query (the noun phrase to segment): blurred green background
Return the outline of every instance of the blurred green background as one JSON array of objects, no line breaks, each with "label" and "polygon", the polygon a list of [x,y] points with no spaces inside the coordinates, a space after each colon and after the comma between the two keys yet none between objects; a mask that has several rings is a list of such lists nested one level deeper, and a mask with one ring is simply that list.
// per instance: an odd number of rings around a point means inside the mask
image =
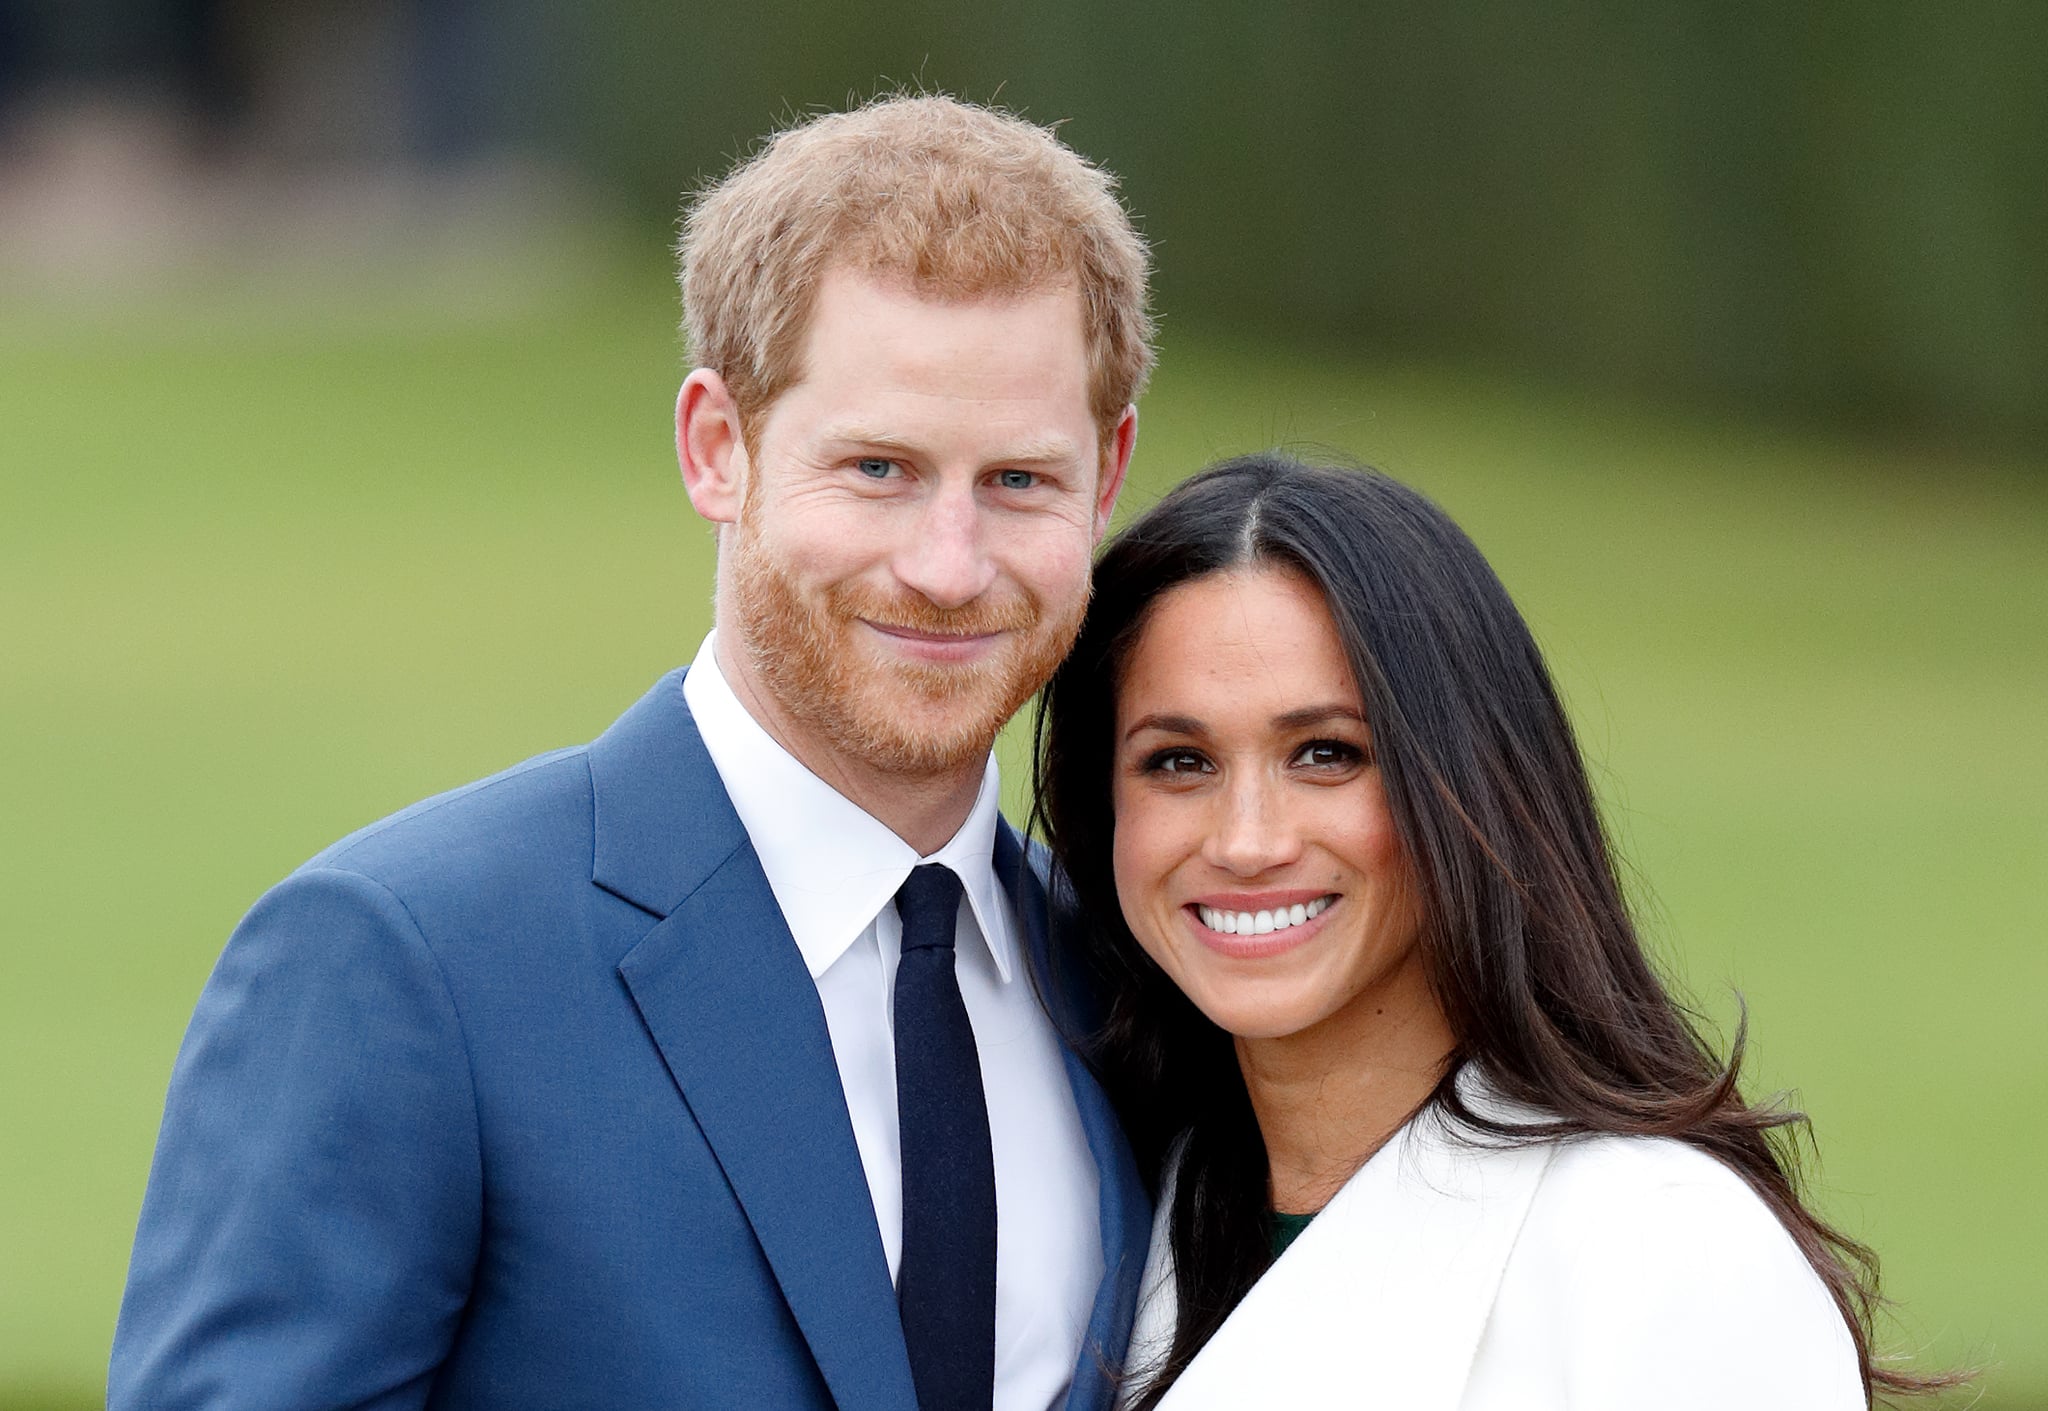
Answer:
[{"label": "blurred green background", "polygon": [[2048,251],[2038,157],[2048,136],[2048,9],[2014,6],[1266,6],[768,7],[742,12],[435,2],[263,7],[95,1],[70,7],[0,2],[0,1023],[0,1408],[95,1405],[165,1083],[189,1009],[229,928],[260,891],[328,840],[418,797],[600,730],[659,673],[691,655],[708,621],[711,545],[675,480],[668,419],[681,364],[664,251],[674,199],[781,117],[906,78],[1017,106],[1117,170],[1158,255],[1164,339],[1125,512],[1213,457],[1271,444],[1357,455],[1438,495],[1491,556],[1553,655],[1668,968],[1721,1025],[1748,1000],[1755,1091],[1791,1087],[1817,1121],[1819,1199],[1881,1254],[1901,1312],[1888,1344],[1925,1364],[1984,1363],[1984,1407],[2048,1408],[2048,1228],[2030,1204],[2048,1082],[2036,997],[2048,986]]}]

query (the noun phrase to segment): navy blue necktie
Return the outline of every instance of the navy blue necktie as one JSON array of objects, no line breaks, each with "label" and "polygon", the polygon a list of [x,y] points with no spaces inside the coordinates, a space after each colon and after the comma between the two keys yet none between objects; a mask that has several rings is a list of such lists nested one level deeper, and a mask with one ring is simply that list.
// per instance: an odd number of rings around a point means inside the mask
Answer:
[{"label": "navy blue necktie", "polygon": [[997,1210],[992,1142],[976,1047],[955,971],[955,926],[962,890],[958,876],[941,865],[915,867],[896,897],[904,937],[894,992],[894,1030],[903,1196],[902,1248],[898,1279],[899,1307],[920,1411],[987,1411],[993,1401]]}]

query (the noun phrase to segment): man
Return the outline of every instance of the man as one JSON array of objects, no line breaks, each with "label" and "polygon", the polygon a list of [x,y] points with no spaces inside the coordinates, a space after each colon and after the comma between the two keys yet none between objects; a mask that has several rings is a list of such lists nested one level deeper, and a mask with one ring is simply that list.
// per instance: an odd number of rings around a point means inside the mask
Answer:
[{"label": "man", "polygon": [[873,1407],[1103,1408],[1127,1337],[1149,1216],[1104,1097],[1037,1006],[1030,967],[1047,963],[1044,895],[996,806],[993,736],[1067,649],[1135,433],[1133,401],[1148,368],[1144,254],[1104,176],[1031,124],[939,97],[888,100],[786,131],[696,204],[683,242],[683,289],[695,361],[677,404],[677,449],[691,502],[718,530],[716,629],[688,670],[667,676],[601,738],[417,806],[335,845],[268,894],[237,929],[206,988],[175,1070],[113,1351],[111,1407]]}]

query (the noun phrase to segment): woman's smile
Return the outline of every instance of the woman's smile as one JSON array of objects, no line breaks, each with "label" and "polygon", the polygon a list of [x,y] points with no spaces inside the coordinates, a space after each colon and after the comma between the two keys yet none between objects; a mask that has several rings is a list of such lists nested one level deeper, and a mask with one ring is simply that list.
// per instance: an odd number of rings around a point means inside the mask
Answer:
[{"label": "woman's smile", "polygon": [[1309,940],[1320,928],[1316,923],[1338,898],[1332,893],[1311,894],[1305,902],[1297,893],[1276,898],[1271,896],[1226,897],[1190,903],[1182,909],[1191,916],[1197,939],[1223,955],[1249,959],[1275,955]]}]

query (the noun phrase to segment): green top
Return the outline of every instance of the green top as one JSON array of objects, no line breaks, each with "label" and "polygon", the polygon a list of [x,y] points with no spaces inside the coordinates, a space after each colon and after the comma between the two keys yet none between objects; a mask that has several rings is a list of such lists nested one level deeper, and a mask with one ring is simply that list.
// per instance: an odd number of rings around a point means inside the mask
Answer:
[{"label": "green top", "polygon": [[1274,1211],[1270,1213],[1270,1221],[1273,1258],[1277,1260],[1308,1226],[1315,1217],[1314,1212],[1303,1214],[1293,1214]]}]

